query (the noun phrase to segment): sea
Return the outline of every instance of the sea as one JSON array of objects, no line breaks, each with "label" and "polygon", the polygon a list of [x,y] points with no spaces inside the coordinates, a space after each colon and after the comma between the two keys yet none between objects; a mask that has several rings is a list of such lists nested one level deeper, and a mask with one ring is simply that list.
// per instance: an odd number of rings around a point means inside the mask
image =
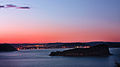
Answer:
[{"label": "sea", "polygon": [[22,50],[11,52],[1,52],[0,55],[0,67],[116,67],[115,62],[120,62],[120,48],[110,48],[110,53],[114,55],[112,55],[107,57],[98,57],[94,56],[88,57],[72,57],[56,56],[49,56],[50,53],[54,51],[59,51],[68,50],[69,48],[62,49],[62,48],[60,49],[38,49],[28,50],[30,49],[26,50]]}]

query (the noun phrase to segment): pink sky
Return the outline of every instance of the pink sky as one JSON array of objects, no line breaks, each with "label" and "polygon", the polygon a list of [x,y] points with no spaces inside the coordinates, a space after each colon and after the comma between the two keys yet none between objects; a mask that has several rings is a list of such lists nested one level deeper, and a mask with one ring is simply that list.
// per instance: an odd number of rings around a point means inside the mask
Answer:
[{"label": "pink sky", "polygon": [[120,12],[120,1],[118,0],[109,1],[105,0],[80,0],[56,0],[52,1],[48,0],[35,0],[37,1],[29,0],[17,0],[12,1],[4,1],[0,4],[4,6],[7,4],[10,4],[15,5],[18,7],[30,7],[30,9],[17,9],[13,7],[7,8],[3,8],[5,7],[0,8],[0,43],[37,43],[56,42],[80,42],[99,41],[109,41],[120,42]]}]

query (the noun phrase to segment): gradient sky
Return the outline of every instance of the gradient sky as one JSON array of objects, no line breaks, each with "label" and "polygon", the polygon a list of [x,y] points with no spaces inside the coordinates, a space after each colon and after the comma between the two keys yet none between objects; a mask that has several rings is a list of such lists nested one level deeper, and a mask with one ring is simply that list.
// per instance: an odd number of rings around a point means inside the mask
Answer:
[{"label": "gradient sky", "polygon": [[37,43],[56,42],[79,42],[98,41],[111,41],[120,42],[120,0],[0,0],[0,5],[13,4],[21,7],[24,6],[30,7],[30,9],[25,9],[5,8],[0,8],[0,43]]}]

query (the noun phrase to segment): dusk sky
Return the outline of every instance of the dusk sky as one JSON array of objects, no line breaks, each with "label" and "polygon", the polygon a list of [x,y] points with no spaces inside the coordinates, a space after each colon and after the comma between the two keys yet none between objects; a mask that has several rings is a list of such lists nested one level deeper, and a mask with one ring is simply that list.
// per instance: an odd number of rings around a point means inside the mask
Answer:
[{"label": "dusk sky", "polygon": [[[0,0],[0,6],[5,6],[0,8],[0,43],[38,43],[57,42],[81,42],[100,41],[105,41],[120,42],[120,0]],[[18,7],[29,7],[31,9],[18,9]],[[7,4],[9,4],[17,6],[17,7],[6,7]]]}]

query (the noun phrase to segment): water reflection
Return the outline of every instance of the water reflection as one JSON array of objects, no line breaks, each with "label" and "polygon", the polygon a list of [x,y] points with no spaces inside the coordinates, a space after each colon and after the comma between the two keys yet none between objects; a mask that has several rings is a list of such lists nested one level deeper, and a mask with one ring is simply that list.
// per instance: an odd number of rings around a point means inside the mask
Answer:
[{"label": "water reflection", "polygon": [[70,57],[54,56],[49,56],[49,53],[53,51],[64,50],[66,49],[49,49],[33,50],[23,50],[12,52],[4,52],[0,53],[0,67],[113,67],[115,66],[114,61],[115,60],[119,61],[120,63],[120,47],[119,49],[115,48],[111,48],[113,49],[110,49],[110,51],[113,55],[114,53],[114,55],[107,57]]}]

